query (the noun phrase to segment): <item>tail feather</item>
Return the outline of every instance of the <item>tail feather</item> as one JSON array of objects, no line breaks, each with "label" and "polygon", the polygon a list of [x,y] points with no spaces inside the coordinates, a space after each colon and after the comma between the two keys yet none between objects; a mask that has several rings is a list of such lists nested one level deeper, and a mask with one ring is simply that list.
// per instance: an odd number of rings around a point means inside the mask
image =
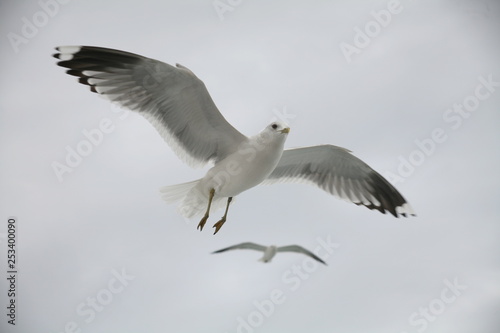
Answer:
[{"label": "tail feather", "polygon": [[176,203],[180,201],[185,198],[189,191],[195,187],[200,180],[196,180],[194,181],[161,187],[160,190],[162,198],[169,204]]},{"label": "tail feather", "polygon": [[[204,214],[208,204],[208,193],[203,193],[197,186],[201,179],[195,181],[167,186],[160,188],[161,196],[167,203],[172,204],[176,203],[180,214],[188,218]],[[213,212],[223,207],[225,203],[225,198],[215,196],[212,201],[211,212]]]}]

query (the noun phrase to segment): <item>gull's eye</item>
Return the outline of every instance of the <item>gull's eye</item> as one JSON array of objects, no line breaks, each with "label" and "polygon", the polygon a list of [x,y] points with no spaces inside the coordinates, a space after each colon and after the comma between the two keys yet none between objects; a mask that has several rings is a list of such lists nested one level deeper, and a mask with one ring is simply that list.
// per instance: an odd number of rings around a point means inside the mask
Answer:
[{"label": "gull's eye", "polygon": [[270,126],[274,129],[277,129],[278,127],[278,125],[277,124],[273,124]]}]

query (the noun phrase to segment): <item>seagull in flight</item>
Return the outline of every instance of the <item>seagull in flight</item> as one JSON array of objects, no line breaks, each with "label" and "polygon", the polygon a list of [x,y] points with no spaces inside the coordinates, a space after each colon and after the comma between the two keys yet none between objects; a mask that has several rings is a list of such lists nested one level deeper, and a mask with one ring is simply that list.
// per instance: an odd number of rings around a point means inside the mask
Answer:
[{"label": "seagull in flight", "polygon": [[277,247],[273,245],[269,246],[263,246],[255,243],[249,242],[245,242],[240,244],[235,245],[212,252],[212,254],[224,252],[229,250],[242,249],[248,249],[260,251],[264,253],[263,257],[258,260],[265,263],[270,262],[277,252],[293,252],[300,253],[304,254],[325,265],[327,264],[320,258],[310,251],[300,246],[296,245],[292,245]]},{"label": "seagull in flight", "polygon": [[289,149],[284,149],[284,144],[290,129],[286,124],[276,121],[268,125],[258,134],[248,137],[241,133],[229,123],[218,110],[202,81],[189,69],[179,64],[172,66],[163,62],[132,53],[107,48],[88,46],[59,46],[53,56],[59,60],[56,64],[67,69],[66,74],[78,77],[80,83],[89,87],[91,92],[96,93],[121,106],[140,113],[153,125],[179,158],[192,167],[199,167],[208,164],[212,165],[203,178],[181,184],[166,186],[160,189],[163,199],[170,203],[177,203],[181,214],[187,217],[202,216],[197,228],[202,230],[209,217],[210,211],[225,207],[224,215],[214,226],[216,234],[226,221],[228,210],[233,197],[259,184],[282,182],[304,182],[312,184],[337,197],[382,213],[388,212],[397,217],[415,215],[411,207],[400,193],[382,176],[346,149],[332,145],[322,145]]}]

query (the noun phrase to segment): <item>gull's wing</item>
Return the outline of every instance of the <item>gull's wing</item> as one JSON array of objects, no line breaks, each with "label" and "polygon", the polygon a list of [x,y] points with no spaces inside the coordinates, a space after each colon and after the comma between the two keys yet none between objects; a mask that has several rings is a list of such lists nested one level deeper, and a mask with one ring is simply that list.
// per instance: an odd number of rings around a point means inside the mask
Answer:
[{"label": "gull's wing", "polygon": [[295,252],[304,254],[326,265],[326,263],[320,258],[310,251],[300,246],[296,245],[291,245],[287,246],[278,247],[276,252]]},{"label": "gull's wing", "polygon": [[397,190],[384,178],[365,163],[350,153],[347,149],[331,145],[315,146],[285,150],[276,168],[263,183],[287,182],[306,182],[314,184],[333,195],[359,205],[363,205],[370,209],[374,209],[384,213],[388,211],[396,217],[400,216],[415,215],[411,207]]},{"label": "gull's wing", "polygon": [[69,69],[67,73],[80,78],[78,82],[90,86],[91,91],[97,93],[122,106],[138,112],[150,121],[182,160],[193,166],[201,166],[210,161],[218,162],[236,150],[247,138],[226,121],[213,102],[203,82],[196,77],[190,70],[178,64],[175,67],[159,61],[123,51],[97,47],[81,46],[62,46],[55,49],[60,52],[53,55],[59,59],[58,65]]},{"label": "gull's wing", "polygon": [[246,242],[239,244],[235,245],[225,248],[212,252],[213,253],[220,253],[228,250],[241,249],[251,249],[261,251],[265,251],[266,247],[255,243],[247,242]]}]

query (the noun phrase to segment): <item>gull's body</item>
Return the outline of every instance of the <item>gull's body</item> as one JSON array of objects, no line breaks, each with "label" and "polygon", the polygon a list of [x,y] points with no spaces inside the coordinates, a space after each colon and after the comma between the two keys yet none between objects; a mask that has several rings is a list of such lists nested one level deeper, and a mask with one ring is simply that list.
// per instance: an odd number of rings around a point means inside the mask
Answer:
[{"label": "gull's body", "polygon": [[83,46],[66,46],[56,48],[60,52],[53,56],[61,60],[58,65],[69,69],[66,73],[79,77],[80,83],[90,86],[91,91],[97,93],[122,106],[142,114],[156,129],[182,160],[192,166],[202,166],[208,163],[214,164],[203,178],[191,182],[163,187],[161,191],[166,202],[178,202],[181,213],[188,218],[205,213],[198,227],[202,229],[212,210],[220,207],[227,199],[225,215],[214,225],[216,233],[225,222],[229,205],[233,197],[259,184],[289,181],[296,182],[309,182],[338,197],[383,213],[387,211],[396,216],[414,215],[412,209],[398,191],[379,174],[344,148],[328,145],[315,146],[284,150],[284,145],[289,129],[285,124],[274,122],[257,135],[246,137],[226,121],[215,105],[204,85],[189,69],[180,65],[172,66],[162,62],[135,54],[106,48]]},{"label": "gull's body", "polygon": [[264,246],[254,243],[249,242],[245,242],[240,244],[235,245],[212,252],[213,253],[219,253],[224,252],[229,250],[242,249],[250,249],[259,251],[263,252],[263,257],[258,260],[265,263],[270,262],[275,255],[279,252],[292,252],[301,253],[306,255],[321,263],[326,264],[323,260],[316,255],[310,251],[302,247],[297,245],[293,245],[278,247],[274,245],[268,246]]},{"label": "gull's body", "polygon": [[[283,152],[286,134],[279,131],[284,129],[284,126],[277,123],[273,123],[257,135],[249,138],[248,142],[243,143],[238,150],[213,166],[202,179],[195,183],[197,184],[187,183],[187,188],[194,185],[185,195],[175,196],[176,192],[169,185],[161,190],[165,193],[164,198],[168,201],[174,201],[183,200],[182,205],[185,214],[184,215],[188,217],[199,215],[204,207],[203,202],[206,202],[210,189],[215,189],[215,194],[212,203],[213,207],[222,203],[225,198],[236,196],[246,190],[259,184],[267,178],[275,168],[280,159]],[[273,125],[277,126],[278,132],[272,128]]]}]

